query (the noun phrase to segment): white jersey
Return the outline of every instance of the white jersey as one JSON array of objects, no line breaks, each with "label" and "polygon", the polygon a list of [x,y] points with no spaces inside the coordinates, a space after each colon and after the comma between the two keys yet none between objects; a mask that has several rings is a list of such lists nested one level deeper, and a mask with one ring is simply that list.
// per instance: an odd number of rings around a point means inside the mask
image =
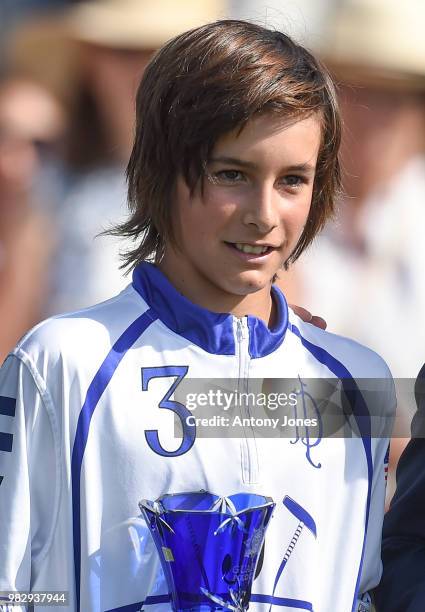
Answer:
[{"label": "white jersey", "polygon": [[[223,497],[246,491],[272,497],[276,505],[266,536],[263,566],[253,585],[249,611],[293,610],[357,612],[361,595],[379,583],[381,573],[380,544],[385,492],[384,462],[389,440],[370,437],[368,415],[359,418],[362,437],[338,438],[317,437],[312,445],[303,437],[244,436],[224,438],[199,437],[183,426],[182,438],[174,437],[174,420],[182,420],[188,409],[174,401],[174,392],[184,379],[228,379],[241,380],[368,377],[387,379],[386,393],[381,394],[382,411],[391,415],[395,401],[390,373],[381,358],[361,345],[304,323],[289,310],[281,292],[272,288],[279,317],[271,330],[260,319],[211,313],[183,298],[153,264],[142,264],[135,269],[132,284],[111,300],[82,311],[49,319],[27,334],[4,363],[0,378],[0,590],[68,591],[72,612],[163,612],[171,609],[169,594],[155,548],[138,506],[140,499],[154,500],[166,493],[208,490]],[[301,518],[292,508],[301,508],[304,528],[299,532]],[[64,610],[40,605],[35,610]]]}]

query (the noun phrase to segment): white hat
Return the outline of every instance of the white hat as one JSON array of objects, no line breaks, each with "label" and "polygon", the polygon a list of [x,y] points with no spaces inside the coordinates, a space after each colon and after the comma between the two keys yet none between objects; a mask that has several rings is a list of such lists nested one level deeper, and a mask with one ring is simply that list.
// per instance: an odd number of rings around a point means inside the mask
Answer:
[{"label": "white hat", "polygon": [[162,45],[171,38],[187,30],[224,17],[224,0],[94,0],[77,4],[70,12],[68,24],[72,35],[79,40],[103,46],[130,49],[156,49]]},{"label": "white hat", "polygon": [[334,13],[334,17],[330,21],[328,30],[325,34],[322,55],[330,66],[337,69],[338,74],[344,75],[342,68],[350,68],[350,76],[356,76],[363,81],[367,73],[387,81],[404,81],[408,84],[425,87],[425,0],[346,0]]}]

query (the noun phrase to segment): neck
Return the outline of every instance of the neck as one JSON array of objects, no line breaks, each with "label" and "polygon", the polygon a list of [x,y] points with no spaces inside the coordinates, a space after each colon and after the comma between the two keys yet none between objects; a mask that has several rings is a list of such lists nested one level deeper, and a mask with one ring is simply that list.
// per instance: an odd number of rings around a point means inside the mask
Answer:
[{"label": "neck", "polygon": [[200,273],[187,269],[175,252],[168,251],[158,265],[160,270],[181,294],[192,302],[208,310],[218,313],[228,313],[238,317],[249,315],[262,319],[269,327],[273,327],[275,319],[275,307],[271,295],[271,282],[265,287],[255,292],[242,295],[238,295],[227,292],[215,285]]}]

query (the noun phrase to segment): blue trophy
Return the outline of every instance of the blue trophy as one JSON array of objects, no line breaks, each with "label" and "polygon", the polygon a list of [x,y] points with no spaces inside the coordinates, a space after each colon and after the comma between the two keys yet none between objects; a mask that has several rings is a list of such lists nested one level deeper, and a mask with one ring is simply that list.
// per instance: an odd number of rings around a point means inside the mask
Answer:
[{"label": "blue trophy", "polygon": [[213,610],[226,610],[234,612],[244,612],[248,609],[252,586],[267,527],[275,506],[271,498],[260,495],[241,493],[224,498],[202,490],[198,492],[167,494],[154,501],[142,500],[139,505],[155,542],[169,589],[173,612],[209,612]]}]

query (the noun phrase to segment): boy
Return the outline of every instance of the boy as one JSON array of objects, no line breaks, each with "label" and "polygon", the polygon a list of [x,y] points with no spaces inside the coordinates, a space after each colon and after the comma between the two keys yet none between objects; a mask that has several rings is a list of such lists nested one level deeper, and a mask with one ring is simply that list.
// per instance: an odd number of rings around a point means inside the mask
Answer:
[{"label": "boy", "polygon": [[[295,439],[258,437],[248,426],[245,435],[226,439],[202,438],[187,420],[190,411],[173,395],[185,378],[234,379],[246,391],[252,379],[390,377],[383,361],[368,349],[303,323],[287,307],[284,295],[271,284],[278,270],[298,258],[331,214],[339,181],[338,150],[341,132],[334,88],[326,72],[308,52],[283,34],[241,21],[219,21],[188,32],[167,43],[148,65],[138,92],[136,136],[128,170],[131,217],[117,232],[135,239],[135,249],[126,255],[125,263],[134,268],[132,284],[118,296],[93,308],[45,321],[23,339],[4,364],[1,376],[2,412],[11,429],[3,441],[0,550],[3,560],[0,588],[10,590],[68,590],[72,611],[171,610],[167,586],[158,568],[158,559],[137,508],[140,499],[154,500],[167,493],[207,490],[224,497],[240,491],[271,496],[277,504],[265,541],[263,563],[253,584],[250,610],[286,609],[322,612],[360,610],[362,594],[377,584],[380,574],[379,549],[384,500],[384,462],[387,440],[371,440],[367,417],[363,416],[362,437],[350,440],[317,438],[313,443],[306,432]],[[383,408],[390,410],[394,400],[390,382]],[[182,438],[173,437],[173,419],[181,422]],[[222,609],[209,600],[202,609]]]}]

